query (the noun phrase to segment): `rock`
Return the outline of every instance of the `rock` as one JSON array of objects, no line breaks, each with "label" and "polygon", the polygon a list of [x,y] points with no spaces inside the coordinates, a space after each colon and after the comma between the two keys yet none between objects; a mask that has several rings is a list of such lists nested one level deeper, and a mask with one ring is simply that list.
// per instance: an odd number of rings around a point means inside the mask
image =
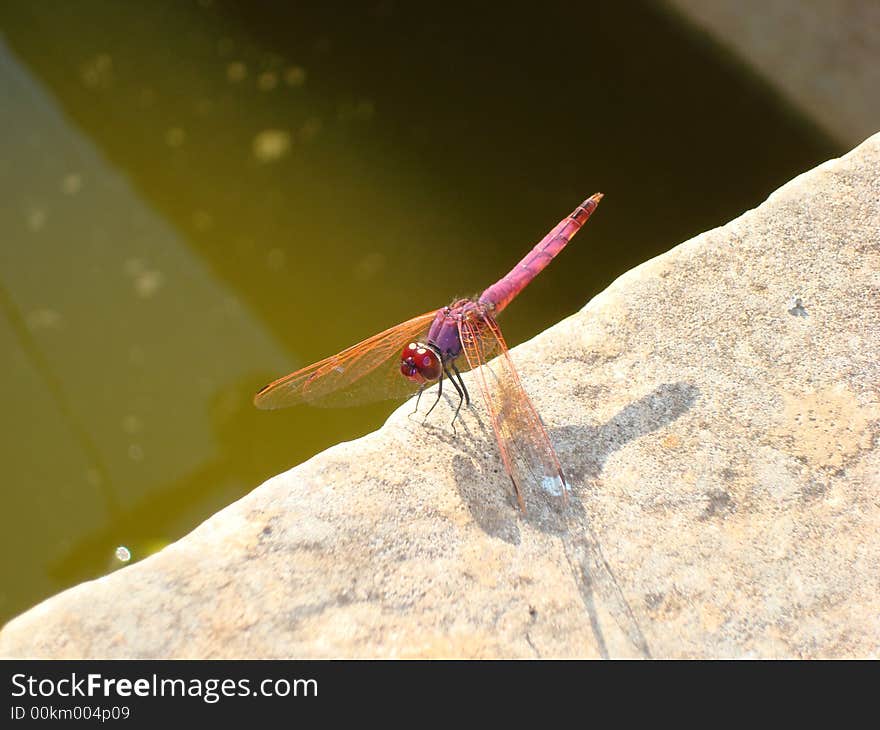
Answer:
[{"label": "rock", "polygon": [[880,55],[880,6],[873,0],[848,0],[842,3],[817,0],[665,0],[674,8],[729,49],[778,90],[804,113],[844,145],[856,144],[875,131],[875,124],[880,115],[880,64],[876,61]]},{"label": "rock", "polygon": [[[575,491],[565,513],[531,500],[526,516],[519,513],[481,406],[468,410],[454,436],[445,402],[424,426],[405,403],[376,434],[337,446],[270,480],[180,540],[140,563],[61,593],[11,621],[0,634],[0,655],[7,657],[598,657],[876,657],[880,646],[880,357],[880,134],[853,151],[791,181],[760,206],[725,226],[703,234],[625,274],[579,312],[513,352],[524,382],[543,416]],[[603,205],[626,205],[609,195]]]}]

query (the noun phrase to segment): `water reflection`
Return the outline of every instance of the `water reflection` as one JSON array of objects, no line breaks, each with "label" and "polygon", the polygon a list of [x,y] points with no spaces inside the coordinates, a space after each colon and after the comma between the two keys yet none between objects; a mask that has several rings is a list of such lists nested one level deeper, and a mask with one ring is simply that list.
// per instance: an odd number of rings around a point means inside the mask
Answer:
[{"label": "water reflection", "polygon": [[[220,491],[231,478],[241,490],[242,472],[227,462],[241,451],[215,432],[227,422],[228,393],[235,388],[235,407],[249,398],[238,390],[243,381],[252,390],[266,373],[293,365],[262,324],[175,231],[69,121],[41,85],[24,70],[5,45],[0,45],[0,84],[4,134],[0,140],[0,157],[14,175],[15,185],[7,185],[0,209],[3,243],[0,276],[0,337],[8,354],[0,387],[10,429],[0,447],[4,476],[4,553],[17,559],[4,561],[1,583],[25,594],[44,593],[83,576],[85,566],[104,566],[113,544],[141,537],[150,522],[169,535],[178,511],[187,511],[191,489],[176,489],[184,475],[203,474],[202,492]],[[142,505],[171,490],[177,503],[153,515]],[[217,464],[224,466],[216,473],[203,473]]]}]

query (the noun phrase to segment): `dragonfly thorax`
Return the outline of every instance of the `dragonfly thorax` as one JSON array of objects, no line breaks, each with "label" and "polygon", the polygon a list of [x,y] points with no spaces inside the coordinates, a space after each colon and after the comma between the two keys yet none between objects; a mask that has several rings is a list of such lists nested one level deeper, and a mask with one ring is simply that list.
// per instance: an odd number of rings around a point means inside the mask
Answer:
[{"label": "dragonfly thorax", "polygon": [[401,353],[400,371],[405,377],[418,383],[424,383],[437,380],[442,372],[442,365],[439,352],[431,346],[423,343],[413,342],[406,346]]}]

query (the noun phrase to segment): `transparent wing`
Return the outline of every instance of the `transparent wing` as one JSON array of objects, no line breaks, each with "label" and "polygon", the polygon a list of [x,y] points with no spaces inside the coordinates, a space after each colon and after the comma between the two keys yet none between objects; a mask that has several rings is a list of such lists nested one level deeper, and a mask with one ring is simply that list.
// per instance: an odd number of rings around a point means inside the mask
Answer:
[{"label": "transparent wing", "polygon": [[541,420],[532,403],[522,386],[497,323],[488,315],[481,319],[459,322],[459,332],[466,360],[473,370],[486,404],[504,465],[511,479],[521,511],[525,512],[524,490],[530,488],[541,489],[552,497],[567,500],[568,487],[558,459]]},{"label": "transparent wing", "polygon": [[378,400],[404,397],[417,390],[418,385],[405,378],[399,371],[399,354],[409,342],[422,340],[437,312],[432,311],[406,321],[377,334],[332,356],[283,377],[265,386],[253,397],[257,408],[268,410],[282,408],[305,402],[321,406],[351,405]]}]

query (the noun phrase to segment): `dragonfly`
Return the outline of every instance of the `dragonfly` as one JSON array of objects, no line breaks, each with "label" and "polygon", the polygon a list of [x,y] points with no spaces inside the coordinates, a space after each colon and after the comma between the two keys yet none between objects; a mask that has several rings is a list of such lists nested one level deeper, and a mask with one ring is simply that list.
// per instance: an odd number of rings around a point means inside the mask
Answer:
[{"label": "dragonfly", "polygon": [[452,423],[454,427],[463,403],[470,406],[471,398],[461,373],[472,370],[488,412],[505,471],[509,475],[520,510],[526,512],[525,490],[536,487],[556,498],[568,499],[569,485],[540,416],[521,383],[496,318],[521,291],[557,256],[594,212],[604,194],[594,193],[562,220],[507,274],[476,297],[455,299],[451,304],[402,322],[342,351],[267,384],[253,396],[256,407],[267,410],[282,408],[302,403],[317,405],[339,405],[417,395],[416,410],[423,391],[430,385],[438,384],[436,398],[426,413],[425,419],[442,397],[444,381],[450,383],[459,397]]}]

